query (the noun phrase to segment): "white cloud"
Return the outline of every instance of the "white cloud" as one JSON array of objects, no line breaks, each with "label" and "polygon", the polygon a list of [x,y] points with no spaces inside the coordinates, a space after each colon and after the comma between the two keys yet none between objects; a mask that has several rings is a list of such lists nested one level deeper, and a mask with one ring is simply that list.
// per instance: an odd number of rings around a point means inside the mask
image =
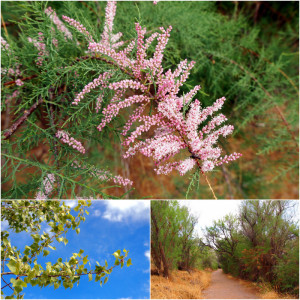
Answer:
[{"label": "white cloud", "polygon": [[238,212],[238,208],[241,203],[241,200],[181,200],[179,202],[181,206],[187,206],[192,214],[197,217],[198,221],[194,231],[199,235],[197,236],[202,236],[202,228],[208,227],[213,225],[213,221],[218,220],[222,218],[228,214],[235,214]]},{"label": "white cloud", "polygon": [[144,254],[150,261],[150,251],[148,250],[147,251],[146,250]]},{"label": "white cloud", "polygon": [[93,211],[93,216],[99,217],[101,214],[100,210],[97,209]]},{"label": "white cloud", "polygon": [[69,206],[70,208],[74,208],[78,203],[78,201],[76,200],[65,200],[64,203],[65,201],[65,205]]},{"label": "white cloud", "polygon": [[46,233],[50,234],[52,229],[52,228],[48,226],[45,230]]},{"label": "white cloud", "polygon": [[106,207],[102,217],[113,222],[122,222],[130,219],[130,221],[149,220],[150,201],[144,200],[109,200],[104,202]]}]

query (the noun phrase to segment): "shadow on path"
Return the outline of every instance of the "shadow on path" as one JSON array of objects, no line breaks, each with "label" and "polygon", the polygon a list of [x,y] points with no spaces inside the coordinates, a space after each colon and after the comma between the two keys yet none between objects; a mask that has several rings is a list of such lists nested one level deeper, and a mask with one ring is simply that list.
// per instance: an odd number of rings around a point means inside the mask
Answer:
[{"label": "shadow on path", "polygon": [[212,272],[211,283],[207,289],[203,290],[202,295],[204,299],[259,299],[257,295],[254,290],[241,284],[238,280],[228,278],[223,272],[222,269],[217,269],[219,270]]}]

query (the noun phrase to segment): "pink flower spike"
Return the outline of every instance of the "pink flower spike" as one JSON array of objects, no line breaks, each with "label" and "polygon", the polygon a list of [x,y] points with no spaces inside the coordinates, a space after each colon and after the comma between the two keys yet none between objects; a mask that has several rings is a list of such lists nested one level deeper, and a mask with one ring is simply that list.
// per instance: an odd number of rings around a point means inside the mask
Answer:
[{"label": "pink flower spike", "polygon": [[115,117],[118,113],[120,109],[131,106],[134,103],[148,102],[150,101],[148,97],[143,95],[135,95],[125,99],[124,101],[117,103],[112,103],[107,106],[103,111],[104,118],[100,124],[97,128],[100,132],[104,127],[105,125],[111,121],[113,117]]},{"label": "pink flower spike", "polygon": [[191,170],[196,164],[196,163],[195,159],[189,158],[187,159],[186,159],[180,162],[178,166],[176,168],[179,172],[182,177],[186,172],[187,172]]},{"label": "pink flower spike", "polygon": [[219,160],[215,160],[215,165],[218,166],[222,165],[223,163],[227,163],[226,164],[237,159],[243,155],[241,153],[237,153],[235,152],[229,155],[230,156],[225,155],[224,157]]},{"label": "pink flower spike", "polygon": [[106,88],[106,84],[107,80],[111,77],[111,74],[107,72],[101,74],[91,82],[85,86],[83,90],[79,93],[73,101],[72,104],[77,105],[83,99],[85,94],[89,93],[92,89],[94,89],[100,85],[104,85]]},{"label": "pink flower spike", "polygon": [[92,36],[87,30],[84,26],[77,21],[73,19],[63,15],[62,18],[65,21],[75,28],[81,33],[87,37],[89,41],[94,42],[95,42]]},{"label": "pink flower spike", "polygon": [[50,7],[49,6],[46,10],[45,8],[45,12],[49,17],[53,23],[57,26],[58,30],[62,32],[64,34],[65,38],[72,40],[73,37],[70,31],[65,27],[63,23],[58,17],[55,11]]},{"label": "pink flower spike", "polygon": [[124,136],[125,136],[130,129],[133,123],[140,118],[141,114],[144,110],[145,107],[143,106],[139,106],[133,113],[130,117],[128,121],[125,125],[121,134]]},{"label": "pink flower spike", "polygon": [[117,48],[123,44],[123,42],[116,42],[119,40],[122,35],[122,33],[113,34],[113,25],[114,19],[116,12],[116,1],[107,1],[107,3],[105,11],[105,20],[104,29],[102,35],[101,44],[107,49]]},{"label": "pink flower spike", "polygon": [[81,143],[73,138],[73,137],[70,138],[68,133],[62,130],[60,130],[56,132],[56,137],[60,139],[62,142],[67,144],[81,153],[85,154],[85,149]]},{"label": "pink flower spike", "polygon": [[81,165],[76,161],[75,160],[72,164],[73,167],[78,168],[85,170],[85,169],[89,169],[92,175],[102,181],[107,181],[111,180],[116,184],[124,186],[128,186],[127,185],[131,186],[133,183],[132,181],[126,178],[124,178],[119,175],[115,176],[111,174],[111,173],[107,171],[101,170],[93,166],[91,168],[87,166]]},{"label": "pink flower spike", "polygon": [[207,160],[203,162],[201,168],[202,171],[205,172],[212,171],[214,167],[214,163],[212,161],[208,160]]},{"label": "pink flower spike", "polygon": [[3,51],[7,51],[10,52],[10,47],[7,41],[1,36],[1,48]]},{"label": "pink flower spike", "polygon": [[164,165],[159,166],[157,169],[154,169],[158,175],[162,174],[166,175],[170,173],[171,171],[179,165],[179,162],[174,162],[172,163],[167,163]]}]

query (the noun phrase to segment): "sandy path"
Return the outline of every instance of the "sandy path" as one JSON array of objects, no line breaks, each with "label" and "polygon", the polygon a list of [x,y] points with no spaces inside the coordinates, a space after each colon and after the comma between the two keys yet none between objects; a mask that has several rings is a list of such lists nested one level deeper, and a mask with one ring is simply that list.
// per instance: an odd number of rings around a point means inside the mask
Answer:
[{"label": "sandy path", "polygon": [[254,290],[241,284],[238,280],[228,278],[220,268],[212,273],[211,284],[207,289],[203,290],[202,295],[204,299],[258,299],[258,296],[256,295]]}]

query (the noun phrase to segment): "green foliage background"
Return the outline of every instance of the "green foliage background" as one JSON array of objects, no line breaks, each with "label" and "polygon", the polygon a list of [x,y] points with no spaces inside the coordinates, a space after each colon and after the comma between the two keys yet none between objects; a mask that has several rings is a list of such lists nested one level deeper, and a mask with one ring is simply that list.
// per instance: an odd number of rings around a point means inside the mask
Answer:
[{"label": "green foliage background", "polygon": [[[134,22],[138,21],[151,32],[162,26],[172,25],[173,29],[165,53],[164,67],[173,69],[182,59],[195,60],[196,64],[182,92],[186,92],[196,84],[200,84],[202,89],[197,96],[205,107],[224,95],[227,99],[223,112],[235,127],[234,136],[220,142],[225,153],[240,152],[244,155],[236,162],[217,169],[208,176],[218,198],[298,198],[298,150],[299,94],[298,90],[299,38],[299,2],[234,3],[200,2],[179,2],[159,2],[156,6],[151,2],[118,2],[114,32],[123,31],[123,40],[129,40],[136,37]],[[56,30],[55,35],[60,45],[57,51],[52,44],[51,22],[42,11],[51,5],[60,17],[64,14],[81,22],[96,40],[100,39],[103,27],[105,2],[21,2],[3,1],[1,5],[3,21],[18,25],[6,26],[8,37],[3,26],[1,33],[15,52],[15,56],[1,56],[2,67],[14,67],[17,61],[23,65],[23,77],[38,74],[37,78],[27,81],[20,91],[19,100],[8,108],[5,100],[14,89],[3,84],[11,79],[2,75],[2,119],[13,121],[42,96],[46,103],[31,116],[10,140],[2,141],[2,152],[4,160],[2,179],[2,198],[25,198],[32,197],[47,173],[55,173],[60,183],[52,197],[61,198],[73,198],[77,195],[91,197],[212,198],[211,193],[204,179],[194,174],[182,177],[174,173],[171,177],[154,175],[152,162],[140,157],[127,161],[121,160],[120,127],[126,120],[126,116],[117,119],[100,134],[95,127],[101,122],[101,114],[92,113],[97,95],[92,92],[79,107],[73,107],[69,104],[83,87],[104,71],[113,70],[115,79],[126,78],[119,70],[95,60],[86,60],[74,64],[75,57],[85,55],[86,43],[80,34],[70,29],[80,44],[64,40],[63,35]],[[127,176],[134,181],[134,190],[109,188],[109,183],[101,182],[91,175],[93,165],[101,169],[108,169],[115,175]],[[53,134],[63,125],[74,138],[82,141],[89,152],[83,156],[67,146],[59,144],[59,154],[55,153],[56,140]],[[35,64],[37,50],[27,40],[27,36],[36,37],[39,31],[44,32],[49,58],[40,71]],[[71,164],[76,160],[91,167],[84,170],[75,169]],[[41,158],[34,151],[41,146],[46,155]],[[50,88],[56,91],[56,96],[53,100],[49,92]],[[64,85],[64,94],[58,91]],[[76,70],[80,77],[74,76]]]}]

